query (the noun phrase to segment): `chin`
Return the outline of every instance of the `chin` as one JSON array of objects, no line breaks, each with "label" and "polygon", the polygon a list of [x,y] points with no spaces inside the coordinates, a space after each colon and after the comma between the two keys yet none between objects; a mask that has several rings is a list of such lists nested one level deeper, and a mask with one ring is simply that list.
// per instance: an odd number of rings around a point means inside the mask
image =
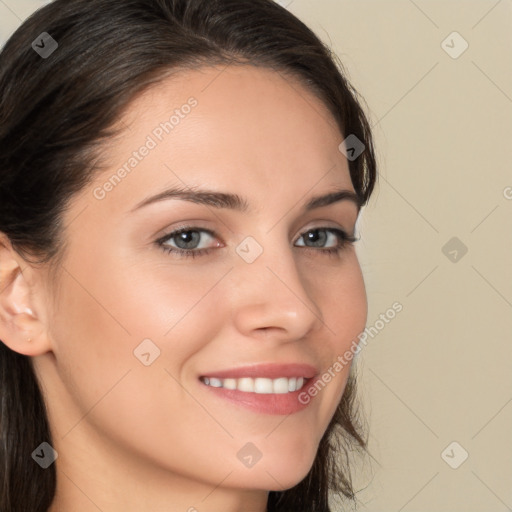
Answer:
[{"label": "chin", "polygon": [[302,481],[308,474],[313,464],[316,453],[312,453],[307,458],[303,454],[295,454],[287,456],[277,453],[271,457],[267,457],[264,465],[263,458],[251,468],[249,468],[245,471],[237,471],[235,486],[239,486],[248,489],[258,489],[270,491],[283,491],[294,487]]}]

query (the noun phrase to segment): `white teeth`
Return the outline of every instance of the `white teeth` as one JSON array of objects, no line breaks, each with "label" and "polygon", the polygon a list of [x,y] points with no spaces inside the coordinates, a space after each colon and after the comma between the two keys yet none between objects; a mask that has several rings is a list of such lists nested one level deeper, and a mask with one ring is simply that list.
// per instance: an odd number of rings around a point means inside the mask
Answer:
[{"label": "white teeth", "polygon": [[222,387],[222,382],[220,379],[214,378],[209,378],[209,385],[215,387]]},{"label": "white teeth", "polygon": [[273,382],[271,379],[265,378],[258,378],[254,379],[255,384],[254,387],[254,391],[255,393],[266,394],[271,394],[273,391]]},{"label": "white teeth", "polygon": [[255,378],[245,377],[237,379],[231,378],[221,379],[210,377],[205,377],[201,379],[205,384],[214,387],[223,387],[227,389],[236,389],[245,392],[252,392],[260,394],[282,394],[296,391],[302,388],[306,379],[302,377],[295,377],[289,378],[283,377],[275,379],[263,378]]},{"label": "white teeth", "polygon": [[288,393],[288,379],[286,378],[278,378],[273,381],[273,387],[274,393],[278,393],[280,394],[284,393]]},{"label": "white teeth", "polygon": [[246,392],[253,392],[254,390],[254,379],[250,378],[240,378],[239,380],[238,378],[237,388],[238,390]]},{"label": "white teeth", "polygon": [[230,378],[226,378],[228,379],[224,379],[221,386],[227,389],[237,389],[237,383],[236,379]]}]

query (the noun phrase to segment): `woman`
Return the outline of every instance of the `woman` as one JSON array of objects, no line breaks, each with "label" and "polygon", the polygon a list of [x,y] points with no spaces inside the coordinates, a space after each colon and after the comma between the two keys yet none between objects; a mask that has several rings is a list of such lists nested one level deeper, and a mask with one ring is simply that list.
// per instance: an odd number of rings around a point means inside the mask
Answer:
[{"label": "woman", "polygon": [[8,41],[0,56],[0,329],[2,470],[1,511],[300,511],[329,511],[329,491],[354,499],[347,453],[367,445],[353,406],[354,380],[349,356],[339,362],[365,327],[367,308],[364,284],[354,247],[356,221],[376,182],[376,164],[369,125],[354,91],[327,48],[302,22],[271,0],[57,0],[30,16]]}]

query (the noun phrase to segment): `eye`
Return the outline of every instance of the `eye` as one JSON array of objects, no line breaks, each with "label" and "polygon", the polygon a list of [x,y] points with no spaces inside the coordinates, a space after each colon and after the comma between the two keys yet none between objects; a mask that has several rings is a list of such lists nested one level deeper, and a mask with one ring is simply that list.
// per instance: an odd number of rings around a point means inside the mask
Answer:
[{"label": "eye", "polygon": [[208,239],[214,239],[216,235],[211,231],[206,229],[200,228],[185,227],[172,232],[158,240],[157,243],[164,251],[171,253],[175,253],[186,256],[192,256],[194,257],[199,254],[206,254],[211,248],[201,246],[208,245]]},{"label": "eye", "polygon": [[[223,247],[220,243],[212,245],[212,241],[216,239],[215,233],[207,229],[196,227],[183,227],[160,238],[156,243],[164,251],[177,257],[195,257],[208,254],[214,247]],[[301,234],[298,240],[305,239],[302,243],[296,243],[296,247],[304,247],[305,250],[312,250],[317,253],[321,253],[329,255],[337,255],[348,245],[358,240],[355,236],[350,236],[342,229],[326,227],[319,227],[307,231]]]},{"label": "eye", "polygon": [[348,236],[343,231],[333,228],[316,228],[303,233],[300,238],[305,238],[305,243],[297,245],[299,246],[303,246],[319,248],[325,247],[326,244],[336,247],[340,244],[340,238],[343,242]]},{"label": "eye", "polygon": [[333,256],[337,255],[350,244],[358,240],[356,237],[348,235],[344,230],[336,228],[320,227],[306,231],[299,239],[304,239],[303,244],[296,244],[300,247],[304,247],[307,249],[311,249]]}]

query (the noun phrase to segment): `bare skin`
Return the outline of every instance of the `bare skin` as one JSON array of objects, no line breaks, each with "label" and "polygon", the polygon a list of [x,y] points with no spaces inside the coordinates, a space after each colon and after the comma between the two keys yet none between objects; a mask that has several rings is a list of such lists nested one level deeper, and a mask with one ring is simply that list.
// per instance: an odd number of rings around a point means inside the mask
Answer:
[{"label": "bare skin", "polygon": [[[331,227],[353,234],[359,208],[348,199],[303,212],[303,205],[313,197],[341,189],[353,191],[346,158],[337,148],[343,137],[323,103],[296,82],[273,71],[246,65],[190,71],[164,81],[135,100],[123,116],[124,134],[108,146],[108,168],[72,200],[64,218],[67,247],[57,287],[48,286],[46,269],[27,264],[11,247],[6,237],[1,237],[0,339],[15,351],[31,356],[48,404],[58,480],[57,493],[50,512],[129,511],[265,512],[269,490],[290,489],[306,476],[313,462],[318,446],[344,390],[350,367],[346,365],[305,409],[287,416],[254,412],[216,397],[197,378],[211,371],[258,363],[311,363],[324,372],[364,329],[367,311],[364,283],[354,246],[348,242],[337,255],[324,252],[340,244]],[[242,196],[249,206],[245,212],[177,199],[161,200],[132,211],[139,202],[172,186],[197,187]],[[103,185],[144,144],[155,128],[192,96],[198,102],[160,142],[144,158],[113,187]],[[155,241],[184,225],[200,230],[199,248],[211,248],[210,252],[193,258],[165,252]],[[250,235],[264,251],[250,264],[235,251],[238,245]],[[147,367],[133,353],[145,338],[159,348],[161,354]],[[263,457],[249,469],[236,455],[250,441],[259,449]],[[317,228],[327,235],[323,246],[306,246],[304,233]],[[167,237],[166,247],[178,248],[176,238]],[[106,194],[99,200],[98,186]]]}]

